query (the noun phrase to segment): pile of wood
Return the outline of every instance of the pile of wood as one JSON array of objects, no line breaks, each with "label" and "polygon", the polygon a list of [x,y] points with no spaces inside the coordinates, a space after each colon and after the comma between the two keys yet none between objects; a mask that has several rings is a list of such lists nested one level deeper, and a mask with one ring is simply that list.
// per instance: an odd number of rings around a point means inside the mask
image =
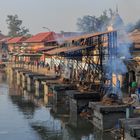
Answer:
[{"label": "pile of wood", "polygon": [[107,105],[119,105],[123,104],[122,100],[119,100],[117,96],[118,95],[112,94],[111,94],[107,96],[104,96],[102,100],[102,104]]}]

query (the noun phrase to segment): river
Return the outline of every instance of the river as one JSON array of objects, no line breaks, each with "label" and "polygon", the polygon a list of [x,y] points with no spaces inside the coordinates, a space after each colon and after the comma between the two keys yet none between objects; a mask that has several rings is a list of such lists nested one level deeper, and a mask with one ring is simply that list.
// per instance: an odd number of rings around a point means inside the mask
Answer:
[{"label": "river", "polygon": [[51,107],[47,106],[44,101],[44,98],[40,97],[34,97],[34,93],[28,93],[24,88],[24,90],[16,85],[14,81],[10,82],[10,80],[5,73],[0,73],[0,140],[111,140],[110,136],[102,133],[99,131],[95,130],[91,124],[85,120],[79,119],[75,127],[70,125],[69,123],[69,119],[67,116],[63,116],[53,113]]}]

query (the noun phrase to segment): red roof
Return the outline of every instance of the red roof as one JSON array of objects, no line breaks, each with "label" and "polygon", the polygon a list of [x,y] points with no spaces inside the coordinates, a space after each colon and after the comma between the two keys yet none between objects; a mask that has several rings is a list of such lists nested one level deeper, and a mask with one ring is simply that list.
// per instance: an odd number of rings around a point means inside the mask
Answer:
[{"label": "red roof", "polygon": [[0,33],[0,40],[6,37],[6,36]]},{"label": "red roof", "polygon": [[25,41],[27,43],[38,43],[47,41],[55,39],[54,38],[55,33],[53,32],[45,32],[43,33],[39,33],[33,36]]},{"label": "red roof", "polygon": [[10,37],[6,37],[2,39],[1,38],[0,43],[4,42],[8,42],[11,38]]},{"label": "red roof", "polygon": [[12,38],[6,42],[9,44],[21,43],[23,41],[27,39],[24,37],[16,37]]}]

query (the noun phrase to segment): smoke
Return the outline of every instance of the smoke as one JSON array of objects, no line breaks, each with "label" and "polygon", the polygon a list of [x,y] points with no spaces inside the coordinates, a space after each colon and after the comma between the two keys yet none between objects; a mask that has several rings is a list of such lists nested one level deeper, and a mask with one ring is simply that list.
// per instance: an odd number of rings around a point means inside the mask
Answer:
[{"label": "smoke", "polygon": [[131,56],[131,55],[129,50],[131,46],[131,44],[127,44],[123,43],[125,44],[120,44],[117,46],[117,50],[118,58],[122,60],[126,59],[126,60],[132,57]]},{"label": "smoke", "polygon": [[106,64],[106,66],[107,78],[110,79],[112,78],[112,74],[120,75],[121,74],[125,74],[127,72],[127,68],[123,61],[119,58],[115,58],[114,60],[108,60]]},{"label": "smoke", "polygon": [[67,41],[65,40],[73,38],[83,35],[83,33],[71,32],[64,32],[64,31],[58,34],[55,34],[54,37],[56,41],[57,41],[59,45],[62,45]]},{"label": "smoke", "polygon": [[62,34],[59,34],[57,33],[53,35],[55,40],[56,40],[59,45],[62,45],[64,42],[64,38]]},{"label": "smoke", "polygon": [[126,32],[129,32],[127,33],[134,31],[135,27],[135,24],[129,23],[128,23],[125,28]]},{"label": "smoke", "polygon": [[[113,30],[117,30],[117,55],[114,55],[116,54],[112,52],[114,56],[107,61],[105,67],[106,74],[106,78],[112,82],[110,85],[111,90],[110,92],[118,95],[118,97],[122,98],[122,94],[120,82],[119,75],[122,75],[128,72],[127,67],[124,62],[124,61],[128,61],[127,60],[132,57],[131,56],[130,51],[131,43],[129,39],[125,30],[124,24],[123,23],[117,12],[116,17],[114,16],[111,21],[109,26],[113,27]],[[115,75],[115,83],[113,83],[113,75]]]}]

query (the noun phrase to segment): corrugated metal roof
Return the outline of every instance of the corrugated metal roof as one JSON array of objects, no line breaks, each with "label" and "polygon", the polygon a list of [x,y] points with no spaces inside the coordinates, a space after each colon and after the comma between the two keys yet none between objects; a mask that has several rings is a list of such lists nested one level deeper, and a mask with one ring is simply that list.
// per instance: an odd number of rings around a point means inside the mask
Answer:
[{"label": "corrugated metal roof", "polygon": [[43,54],[35,53],[21,53],[17,55],[21,56],[41,56]]},{"label": "corrugated metal roof", "polygon": [[70,47],[64,47],[58,48],[45,52],[46,53],[44,54],[53,55],[59,54],[64,52],[65,53],[72,52],[84,49],[91,47],[93,46],[72,46]]},{"label": "corrugated metal roof", "polygon": [[24,42],[31,43],[35,43],[44,42],[49,40],[53,40],[54,38],[54,34],[56,33],[52,32],[45,32],[43,33],[39,33],[31,37]]},{"label": "corrugated metal roof", "polygon": [[6,36],[0,33],[0,40],[6,38]]},{"label": "corrugated metal roof", "polygon": [[13,38],[7,37],[6,37],[2,39],[1,38],[0,42],[7,42],[11,39]]},{"label": "corrugated metal roof", "polygon": [[22,37],[24,36],[20,37],[16,37],[12,38],[6,42],[9,44],[21,43],[22,41],[26,40],[26,37]]},{"label": "corrugated metal roof", "polygon": [[96,36],[105,34],[110,33],[115,31],[114,29],[113,31],[109,31],[103,32],[94,33],[86,34],[75,37],[66,38],[65,41],[69,41],[67,42],[74,40],[75,40],[75,41],[80,39],[83,38],[95,37]]}]

